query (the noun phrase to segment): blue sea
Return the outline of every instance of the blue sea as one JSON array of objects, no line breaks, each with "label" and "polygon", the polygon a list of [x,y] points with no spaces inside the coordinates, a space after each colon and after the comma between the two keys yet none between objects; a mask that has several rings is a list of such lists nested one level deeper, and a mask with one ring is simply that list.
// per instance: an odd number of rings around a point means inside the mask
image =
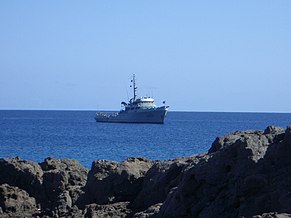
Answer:
[{"label": "blue sea", "polygon": [[78,159],[81,163],[89,169],[93,160],[101,159],[121,161],[129,157],[144,157],[155,160],[163,160],[192,155],[200,153],[207,152],[215,138],[238,130],[255,129],[260,130],[264,130],[267,125],[274,125],[284,127],[291,125],[291,114],[275,113],[229,113],[195,112],[169,112],[164,125],[156,124],[130,124],[96,123],[94,119],[95,111],[42,111],[24,110],[20,111],[14,110],[0,110],[0,157],[12,157],[19,156],[23,159],[41,162],[47,157],[66,158]]}]

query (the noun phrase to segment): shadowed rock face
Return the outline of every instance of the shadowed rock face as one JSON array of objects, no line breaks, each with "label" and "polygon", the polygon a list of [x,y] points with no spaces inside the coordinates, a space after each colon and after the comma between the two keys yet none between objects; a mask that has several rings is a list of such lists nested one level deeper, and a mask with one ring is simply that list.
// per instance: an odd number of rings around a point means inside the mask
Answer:
[{"label": "shadowed rock face", "polygon": [[291,127],[284,129],[278,127],[270,126],[263,131],[238,131],[216,139],[207,153],[179,159],[164,161],[153,161],[142,158],[130,158],[120,163],[109,161],[94,161],[89,172],[75,160],[48,158],[40,164],[15,158],[0,159],[0,217],[19,217],[24,214],[28,216],[34,213],[41,216],[62,217],[193,217],[291,217]]},{"label": "shadowed rock face", "polygon": [[42,205],[47,208],[51,211],[53,211],[60,216],[65,216],[72,206],[75,205],[79,197],[83,192],[81,189],[85,184],[86,182],[88,170],[82,166],[79,162],[75,160],[65,159],[62,160],[53,158],[47,158],[44,162],[40,163],[40,165],[43,171],[43,181],[42,185],[45,198],[42,202]]},{"label": "shadowed rock face", "polygon": [[[77,161],[66,159],[62,160],[53,158],[47,158],[44,162],[39,164],[29,161],[22,160],[19,158],[7,158],[3,159],[0,159],[0,184],[7,184],[13,188],[18,188],[26,192],[28,199],[33,198],[39,207],[34,210],[42,208],[41,213],[51,216],[60,216],[67,213],[77,200],[82,192],[81,188],[85,185],[87,177],[88,170],[81,165]],[[23,198],[20,197],[14,200],[15,204],[16,212],[21,214],[22,209],[16,205],[20,205]],[[2,198],[6,198],[5,192],[2,192],[4,197]],[[7,211],[2,208],[3,212]],[[39,214],[39,210],[35,211]]]},{"label": "shadowed rock face", "polygon": [[[291,197],[290,192],[291,172],[290,164],[291,146],[289,138],[290,132],[290,127],[285,131],[280,128],[268,127],[265,132],[255,131],[241,131],[222,137],[216,139],[213,144],[208,153],[209,159],[189,167],[184,172],[181,180],[175,192],[166,199],[159,213],[159,216],[170,217],[179,217],[183,216],[198,217],[228,217],[251,216],[261,214],[265,212],[291,212]],[[273,199],[283,199],[279,201]],[[283,160],[284,164],[280,164]]]},{"label": "shadowed rock face", "polygon": [[14,186],[19,187],[19,188],[24,190],[32,196],[37,198],[42,196],[38,194],[41,193],[42,187],[41,188],[43,172],[41,168],[38,164],[31,161],[22,160],[18,157],[16,158],[8,158],[0,159],[0,184],[2,184],[6,183],[12,186]]},{"label": "shadowed rock face", "polygon": [[36,204],[36,200],[32,197],[30,197],[28,193],[25,191],[18,188],[19,187],[10,186],[7,184],[3,184],[1,185],[0,186],[0,207],[2,208],[2,212],[7,213],[19,213],[19,215],[24,214],[29,215],[33,214],[36,210],[37,209]]},{"label": "shadowed rock face", "polygon": [[152,166],[153,162],[142,158],[130,158],[125,161],[120,163],[109,161],[94,161],[92,164],[91,170],[88,175],[87,183],[85,187],[86,193],[86,198],[89,203],[107,204],[109,203],[129,201],[133,201],[142,188],[143,179],[145,174],[149,169]]}]

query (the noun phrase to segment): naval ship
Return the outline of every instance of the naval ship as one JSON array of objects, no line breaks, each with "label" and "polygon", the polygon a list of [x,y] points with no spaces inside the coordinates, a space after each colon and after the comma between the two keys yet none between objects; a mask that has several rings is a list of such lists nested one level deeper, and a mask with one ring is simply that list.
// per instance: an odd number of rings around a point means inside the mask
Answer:
[{"label": "naval ship", "polygon": [[154,102],[154,99],[150,97],[143,97],[137,98],[137,90],[135,78],[135,74],[131,80],[132,84],[131,86],[133,89],[133,96],[128,103],[122,101],[121,104],[124,108],[116,113],[109,113],[111,112],[106,113],[104,112],[96,113],[95,118],[96,122],[101,122],[124,123],[150,123],[163,124],[169,107],[165,105],[165,101],[163,102],[164,106],[157,107]]}]

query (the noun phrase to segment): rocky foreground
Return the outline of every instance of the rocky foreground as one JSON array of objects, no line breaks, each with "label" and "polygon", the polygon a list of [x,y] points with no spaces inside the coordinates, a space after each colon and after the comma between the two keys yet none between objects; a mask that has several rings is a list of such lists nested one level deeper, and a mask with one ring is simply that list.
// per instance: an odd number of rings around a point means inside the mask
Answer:
[{"label": "rocky foreground", "polygon": [[286,129],[270,126],[264,131],[239,131],[216,139],[207,153],[179,159],[164,161],[154,161],[141,158],[130,158],[120,163],[109,161],[93,161],[90,172],[75,160],[48,158],[42,163],[37,163],[16,158],[8,158],[0,159],[0,217],[133,217],[137,218],[148,217],[291,217],[291,126]]}]

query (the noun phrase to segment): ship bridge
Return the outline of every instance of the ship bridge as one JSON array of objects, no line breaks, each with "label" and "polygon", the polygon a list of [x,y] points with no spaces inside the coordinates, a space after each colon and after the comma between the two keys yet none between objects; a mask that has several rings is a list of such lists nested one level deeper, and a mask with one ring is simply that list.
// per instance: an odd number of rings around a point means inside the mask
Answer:
[{"label": "ship bridge", "polygon": [[132,99],[131,99],[128,105],[125,105],[127,109],[139,109],[154,108],[157,106],[154,103],[154,99],[149,97],[140,97],[142,98]]},{"label": "ship bridge", "polygon": [[136,99],[135,103],[136,103],[138,107],[143,108],[154,108],[157,106],[154,103],[154,99],[149,97],[141,97],[143,98]]}]

